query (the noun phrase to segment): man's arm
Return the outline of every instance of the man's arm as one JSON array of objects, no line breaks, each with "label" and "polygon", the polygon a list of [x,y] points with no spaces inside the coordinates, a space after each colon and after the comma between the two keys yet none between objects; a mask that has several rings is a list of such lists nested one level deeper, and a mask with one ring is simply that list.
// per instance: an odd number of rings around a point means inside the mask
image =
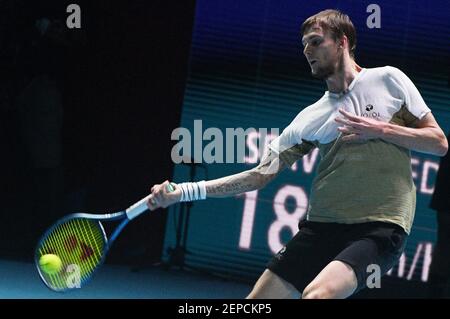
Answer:
[{"label": "man's arm", "polygon": [[416,121],[415,128],[404,127],[393,124],[387,123],[383,131],[383,138],[384,140],[415,151],[431,154],[439,156],[444,156],[448,150],[448,141],[443,131],[439,126],[431,112],[430,112],[421,119]]},{"label": "man's arm", "polygon": [[[282,170],[288,166],[276,153],[269,149],[257,167],[240,173],[205,182],[206,194],[207,197],[227,197],[261,188],[276,177]],[[180,201],[182,196],[180,187],[173,183],[176,189],[172,192],[167,192],[166,187],[169,181],[166,181],[161,184],[154,185],[151,189],[151,194],[147,204],[150,210],[154,210],[160,207],[166,207]]]},{"label": "man's arm", "polygon": [[439,126],[431,112],[426,115],[420,120],[416,120],[413,127],[406,127],[390,123],[381,122],[373,119],[356,116],[343,110],[339,111],[345,118],[336,118],[337,122],[345,125],[338,130],[347,135],[343,137],[343,141],[364,141],[370,139],[379,138],[391,143],[395,144],[408,149],[424,153],[440,156],[444,156],[448,150],[448,141],[443,131]]},{"label": "man's arm", "polygon": [[252,169],[233,175],[205,182],[207,197],[226,197],[262,188],[263,187],[272,180],[287,166],[284,162],[280,160],[279,156],[269,149],[267,153],[263,158],[258,166]]}]

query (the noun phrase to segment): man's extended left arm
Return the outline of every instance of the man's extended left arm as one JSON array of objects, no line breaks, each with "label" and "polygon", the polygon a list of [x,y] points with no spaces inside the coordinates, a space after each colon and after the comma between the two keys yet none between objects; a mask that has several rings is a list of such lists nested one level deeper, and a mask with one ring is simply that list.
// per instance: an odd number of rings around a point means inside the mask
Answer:
[{"label": "man's extended left arm", "polygon": [[411,150],[439,156],[444,156],[448,150],[448,141],[443,131],[439,126],[431,112],[425,115],[421,120],[417,120],[414,128],[397,125],[354,115],[341,109],[339,111],[343,116],[343,118],[336,118],[336,122],[344,125],[337,129],[346,135],[343,138],[344,141],[355,141],[355,142],[378,138]]}]

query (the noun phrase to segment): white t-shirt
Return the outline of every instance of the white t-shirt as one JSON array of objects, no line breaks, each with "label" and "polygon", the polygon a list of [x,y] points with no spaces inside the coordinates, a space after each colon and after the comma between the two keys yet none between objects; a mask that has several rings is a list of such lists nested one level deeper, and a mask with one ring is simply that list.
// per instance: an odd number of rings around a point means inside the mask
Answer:
[{"label": "white t-shirt", "polygon": [[315,103],[302,110],[278,138],[268,146],[277,153],[298,144],[302,144],[302,140],[311,141],[316,141],[322,144],[326,144],[336,139],[339,134],[338,127],[342,125],[335,121],[335,117],[343,117],[338,111],[339,107],[358,116],[364,116],[387,122],[391,121],[394,114],[404,106],[415,117],[420,120],[430,111],[418,90],[409,78],[401,71],[394,67],[387,66],[371,69],[362,69],[353,80],[346,93],[337,94],[326,91],[322,98]]},{"label": "white t-shirt", "polygon": [[[430,111],[414,84],[403,72],[393,67],[387,66],[370,69],[362,69],[354,79],[345,93],[337,94],[326,91],[320,100],[302,110],[283,132],[268,146],[286,162],[285,157],[298,159],[315,146],[319,147],[321,158],[312,187],[307,216],[308,220],[323,222],[354,223],[373,221],[382,221],[396,223],[409,232],[411,228],[415,210],[415,188],[412,178],[409,150],[376,138],[363,143],[343,143],[338,127],[342,125],[334,120],[343,115],[338,112],[339,107],[353,114],[403,126],[413,127],[416,121],[421,119]],[[282,155],[296,152],[296,157]]]}]

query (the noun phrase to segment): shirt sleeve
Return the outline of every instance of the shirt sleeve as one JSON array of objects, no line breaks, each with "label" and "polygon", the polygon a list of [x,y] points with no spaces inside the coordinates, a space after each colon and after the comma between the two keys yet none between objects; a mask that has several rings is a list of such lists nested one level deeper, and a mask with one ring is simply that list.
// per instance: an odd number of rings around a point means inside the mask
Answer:
[{"label": "shirt sleeve", "polygon": [[293,164],[302,157],[310,152],[315,146],[312,142],[307,141],[302,138],[302,133],[301,125],[298,125],[301,116],[297,116],[297,117],[289,126],[284,129],[280,136],[276,138],[268,145],[269,149],[276,153],[283,162],[289,166]]},{"label": "shirt sleeve", "polygon": [[397,93],[399,98],[403,100],[404,105],[407,109],[416,119],[421,120],[427,113],[432,112],[426,104],[420,93],[414,84],[405,73],[398,69],[394,67],[387,67],[388,69],[387,76],[390,83],[394,88]]}]

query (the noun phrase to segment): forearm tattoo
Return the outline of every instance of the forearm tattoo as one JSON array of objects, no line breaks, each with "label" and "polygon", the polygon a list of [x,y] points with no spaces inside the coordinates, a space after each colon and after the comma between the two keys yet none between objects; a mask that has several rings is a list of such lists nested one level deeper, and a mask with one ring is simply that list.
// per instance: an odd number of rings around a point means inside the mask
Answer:
[{"label": "forearm tattoo", "polygon": [[227,196],[231,195],[238,194],[252,190],[258,187],[250,173],[244,172],[239,174],[227,177],[221,178],[217,180],[211,185],[206,184],[206,191],[208,196],[215,195],[219,195]]},{"label": "forearm tattoo", "polygon": [[277,174],[270,174],[268,168],[274,159],[270,150],[267,155],[264,157],[259,165],[253,169],[237,174],[217,179],[206,183],[206,190],[207,196],[214,197],[225,197],[239,194],[261,188]]}]

